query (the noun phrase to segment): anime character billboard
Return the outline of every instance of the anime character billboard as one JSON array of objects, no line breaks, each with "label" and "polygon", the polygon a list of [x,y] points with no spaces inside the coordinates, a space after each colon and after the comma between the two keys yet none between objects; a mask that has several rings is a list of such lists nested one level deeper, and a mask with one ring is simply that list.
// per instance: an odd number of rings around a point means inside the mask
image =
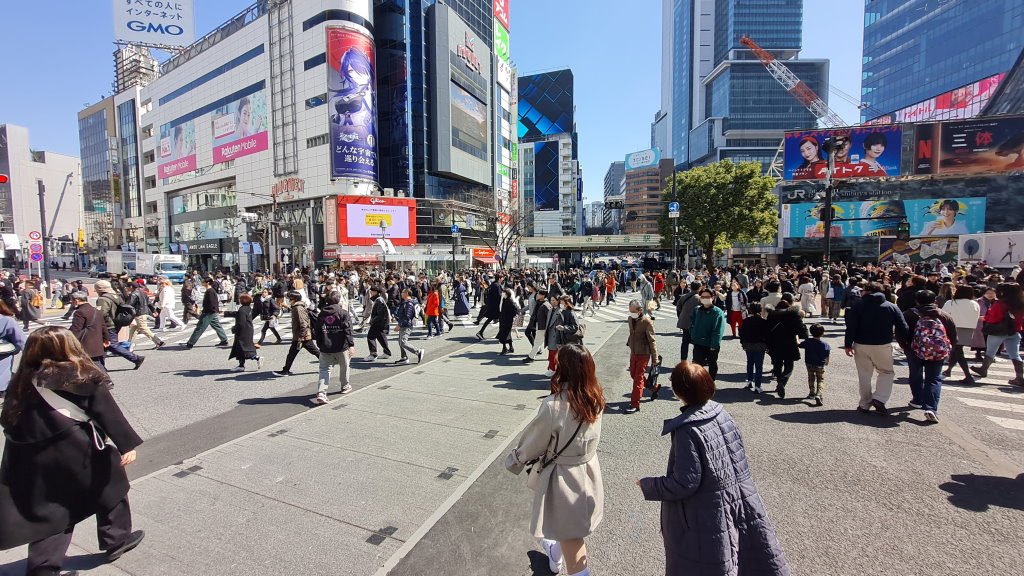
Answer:
[{"label": "anime character billboard", "polygon": [[826,178],[828,164],[827,156],[822,146],[827,138],[833,137],[839,147],[835,153],[835,179],[884,177],[900,175],[902,132],[901,126],[876,126],[878,127],[794,132],[785,133],[785,180],[812,180]]},{"label": "anime character billboard", "polygon": [[328,83],[328,107],[330,116],[331,178],[347,177],[377,181],[378,175],[376,88],[375,81],[375,56],[373,40],[363,32],[344,26],[331,26],[326,28]]}]

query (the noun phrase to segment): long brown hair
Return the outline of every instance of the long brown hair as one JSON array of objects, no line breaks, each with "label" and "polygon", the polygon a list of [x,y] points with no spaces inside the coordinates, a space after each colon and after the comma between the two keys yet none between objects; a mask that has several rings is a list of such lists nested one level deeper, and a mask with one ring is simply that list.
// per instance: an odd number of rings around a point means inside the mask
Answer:
[{"label": "long brown hair", "polygon": [[14,424],[23,410],[25,400],[29,395],[35,376],[45,361],[56,362],[69,362],[75,365],[76,370],[80,373],[98,370],[95,364],[87,355],[78,339],[66,328],[55,326],[45,326],[31,333],[27,339],[18,369],[14,374],[5,398],[5,406],[3,413],[5,424]]},{"label": "long brown hair", "polygon": [[555,375],[551,379],[551,393],[556,395],[565,392],[576,420],[594,423],[605,408],[605,401],[602,389],[596,377],[596,366],[590,353],[586,348],[576,345],[567,345],[558,350],[558,364]]}]

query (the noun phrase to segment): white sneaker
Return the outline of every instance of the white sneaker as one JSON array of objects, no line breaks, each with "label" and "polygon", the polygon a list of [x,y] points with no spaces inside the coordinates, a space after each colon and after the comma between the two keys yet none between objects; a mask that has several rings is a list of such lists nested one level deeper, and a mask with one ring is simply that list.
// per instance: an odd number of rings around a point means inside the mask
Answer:
[{"label": "white sneaker", "polygon": [[242,372],[246,369],[242,366],[236,366],[229,371],[234,372]]},{"label": "white sneaker", "polygon": [[256,357],[258,369],[262,369],[264,365],[264,358],[261,356]]},{"label": "white sneaker", "polygon": [[927,421],[933,423],[937,423],[940,421],[937,417],[936,413],[930,410],[924,411],[924,416]]},{"label": "white sneaker", "polygon": [[314,399],[313,398],[313,403],[319,405],[324,405],[330,403],[330,401],[324,393],[318,393]]},{"label": "white sneaker", "polygon": [[553,376],[555,373],[555,371],[551,370],[547,370],[544,374],[544,376],[549,378]]},{"label": "white sneaker", "polygon": [[352,385],[348,384],[341,389],[340,393],[343,394],[347,394],[353,391],[353,389]]},{"label": "white sneaker", "polygon": [[549,570],[555,574],[560,574],[564,573],[565,566],[563,557],[560,546],[557,541],[545,539],[540,539],[540,543],[548,557],[549,561]]},{"label": "white sneaker", "polygon": [[381,360],[386,360],[390,358],[390,356],[389,354],[385,354],[378,357]]},{"label": "white sneaker", "polygon": [[362,360],[366,362],[371,362],[375,361],[378,357],[375,355],[370,354]]}]

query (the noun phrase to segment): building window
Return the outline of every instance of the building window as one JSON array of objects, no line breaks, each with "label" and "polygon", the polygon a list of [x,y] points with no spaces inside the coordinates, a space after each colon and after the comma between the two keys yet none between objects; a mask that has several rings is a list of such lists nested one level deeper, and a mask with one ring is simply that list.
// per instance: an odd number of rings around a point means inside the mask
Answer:
[{"label": "building window", "polygon": [[328,144],[329,140],[329,134],[325,133],[311,138],[307,138],[306,142],[307,148],[311,148],[321,146]]}]

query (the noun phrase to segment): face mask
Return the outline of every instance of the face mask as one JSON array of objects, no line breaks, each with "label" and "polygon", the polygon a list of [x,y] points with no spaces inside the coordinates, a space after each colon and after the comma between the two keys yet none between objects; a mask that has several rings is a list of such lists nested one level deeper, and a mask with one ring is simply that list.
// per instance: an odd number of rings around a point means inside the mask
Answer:
[{"label": "face mask", "polygon": [[628,316],[633,319],[637,319],[642,316],[641,315],[640,313],[632,312],[630,312]]},{"label": "face mask", "polygon": [[700,300],[701,304],[707,307],[711,306],[711,305],[713,301],[711,298],[701,298]]}]

